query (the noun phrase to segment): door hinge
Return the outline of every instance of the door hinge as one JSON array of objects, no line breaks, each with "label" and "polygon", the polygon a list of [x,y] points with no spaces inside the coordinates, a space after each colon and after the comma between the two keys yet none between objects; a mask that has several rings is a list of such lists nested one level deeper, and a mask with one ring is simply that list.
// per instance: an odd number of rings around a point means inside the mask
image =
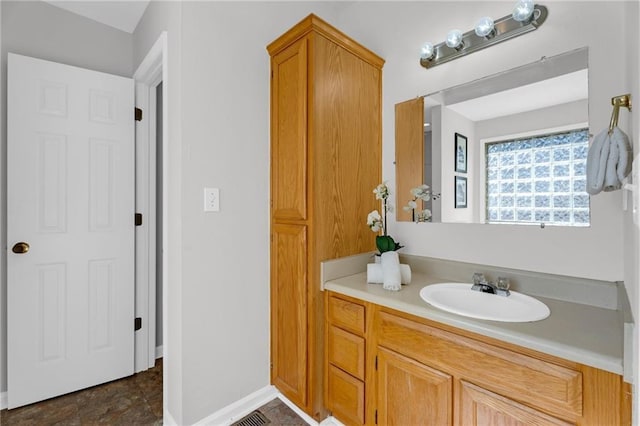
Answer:
[{"label": "door hinge", "polygon": [[136,213],[135,212],[134,219],[135,226],[141,226],[143,222],[143,215],[140,213]]},{"label": "door hinge", "polygon": [[374,418],[374,422],[377,426],[378,422],[378,411],[376,408]]},{"label": "door hinge", "polygon": [[135,107],[137,108],[134,108],[134,115],[135,121],[142,121],[143,117],[143,111],[139,108]]},{"label": "door hinge", "polygon": [[134,331],[137,331],[141,329],[142,327],[142,318],[140,317],[136,317],[134,321]]},{"label": "door hinge", "polygon": [[376,354],[375,361],[375,369],[377,372],[378,368],[378,357]]}]

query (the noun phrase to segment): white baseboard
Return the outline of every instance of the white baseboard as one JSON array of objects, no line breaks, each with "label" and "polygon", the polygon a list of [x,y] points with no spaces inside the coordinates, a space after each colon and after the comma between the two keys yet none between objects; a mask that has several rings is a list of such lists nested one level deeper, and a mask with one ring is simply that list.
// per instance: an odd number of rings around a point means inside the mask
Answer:
[{"label": "white baseboard", "polygon": [[8,406],[8,397],[7,392],[3,392],[1,393],[0,394],[0,410],[6,409]]},{"label": "white baseboard", "polygon": [[[278,391],[274,386],[269,385],[221,409],[196,423],[194,426],[227,426],[245,416],[265,404],[277,398],[290,408],[310,426],[344,426],[344,424],[331,416],[319,423],[299,408]],[[165,420],[165,425],[169,424]]]},{"label": "white baseboard", "polygon": [[163,346],[161,345],[162,346],[157,346],[155,349],[155,358],[158,359],[163,357]]},{"label": "white baseboard", "polygon": [[247,414],[279,396],[279,393],[274,386],[269,385],[221,409],[207,417],[197,422],[194,426],[226,426],[238,420]]},{"label": "white baseboard", "polygon": [[178,424],[166,408],[163,411],[163,426],[178,426]]},{"label": "white baseboard", "polygon": [[334,417],[333,416],[329,416],[318,425],[321,426],[344,426],[344,424],[342,423]]}]

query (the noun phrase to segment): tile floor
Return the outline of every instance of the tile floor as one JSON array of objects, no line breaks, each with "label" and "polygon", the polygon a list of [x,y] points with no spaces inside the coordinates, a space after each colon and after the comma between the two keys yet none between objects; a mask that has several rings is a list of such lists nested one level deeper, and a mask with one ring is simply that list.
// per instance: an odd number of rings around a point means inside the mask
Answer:
[{"label": "tile floor", "polygon": [[[155,367],[144,372],[129,377],[9,411],[5,409],[0,412],[0,426],[49,426],[58,425],[62,426],[91,425],[118,425],[129,426],[133,425],[148,426],[162,425],[163,406],[162,399],[162,359],[157,359]],[[271,421],[270,425],[293,426],[307,426],[307,423],[285,404],[277,398],[257,409]]]},{"label": "tile floor", "polygon": [[122,379],[16,409],[0,411],[0,425],[5,426],[32,425],[39,426],[58,425],[65,426],[106,424],[107,425],[162,425],[163,408],[162,395],[162,359],[158,359],[155,367],[144,372]]},{"label": "tile floor", "polygon": [[270,425],[295,426],[305,426],[309,425],[290,408],[279,399],[275,397],[275,399],[257,409],[271,421]]}]

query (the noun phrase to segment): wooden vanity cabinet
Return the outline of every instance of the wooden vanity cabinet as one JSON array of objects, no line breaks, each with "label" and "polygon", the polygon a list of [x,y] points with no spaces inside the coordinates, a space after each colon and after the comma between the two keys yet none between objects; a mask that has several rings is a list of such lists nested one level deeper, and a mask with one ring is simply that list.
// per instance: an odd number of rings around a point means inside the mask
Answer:
[{"label": "wooden vanity cabinet", "polygon": [[326,375],[325,400],[326,406],[333,415],[347,425],[365,425],[365,385],[366,343],[365,335],[366,325],[366,304],[346,297],[328,296],[326,306],[327,327],[326,332]]},{"label": "wooden vanity cabinet", "polygon": [[[349,299],[354,303],[366,307],[365,342],[368,363],[365,375],[365,425],[455,425],[459,426],[482,425],[629,425],[630,421],[629,385],[624,383],[621,376],[441,324],[355,299]],[[339,295],[329,292],[328,300],[339,299]],[[334,411],[334,416],[343,421],[339,414]],[[346,424],[357,424],[348,418]],[[330,357],[327,362],[330,367],[332,362]],[[345,402],[346,407],[354,403]]]},{"label": "wooden vanity cabinet", "polygon": [[[271,382],[289,399],[315,419],[321,420],[326,413],[323,402],[324,374],[323,364],[324,344],[324,299],[320,289],[320,261],[372,251],[375,246],[375,236],[366,225],[367,214],[380,206],[371,191],[381,182],[381,89],[383,60],[373,53],[314,15],[310,15],[269,45],[267,49],[271,57],[271,374]],[[336,373],[331,382],[348,392],[360,392],[347,388],[346,377]]]},{"label": "wooden vanity cabinet", "polygon": [[558,425],[567,426],[577,424],[573,422],[567,422],[548,415],[543,412],[524,405],[465,381],[460,381],[460,389],[459,410],[460,418],[459,425],[504,425],[511,426],[546,425]]},{"label": "wooden vanity cabinet", "polygon": [[453,388],[453,377],[450,375],[404,356],[397,352],[379,347],[377,358],[378,397],[377,412],[374,416],[380,425],[452,425]]}]

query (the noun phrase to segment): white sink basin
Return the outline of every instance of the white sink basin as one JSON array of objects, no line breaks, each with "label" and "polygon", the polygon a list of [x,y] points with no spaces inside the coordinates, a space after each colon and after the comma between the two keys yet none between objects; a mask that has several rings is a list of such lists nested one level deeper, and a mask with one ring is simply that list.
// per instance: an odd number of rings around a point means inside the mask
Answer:
[{"label": "white sink basin", "polygon": [[506,322],[531,322],[546,319],[550,314],[550,310],[545,304],[534,298],[511,290],[511,295],[507,297],[471,290],[471,284],[451,283],[441,283],[426,286],[420,292],[421,298],[433,306],[455,314],[479,319]]}]

